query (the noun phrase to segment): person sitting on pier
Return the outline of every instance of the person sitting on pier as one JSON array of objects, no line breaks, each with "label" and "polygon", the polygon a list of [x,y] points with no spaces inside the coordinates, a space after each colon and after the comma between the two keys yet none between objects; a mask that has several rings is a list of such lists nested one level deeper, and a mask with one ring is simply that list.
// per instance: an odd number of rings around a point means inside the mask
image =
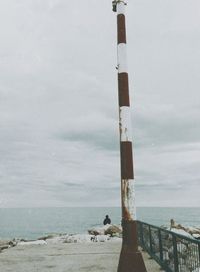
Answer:
[{"label": "person sitting on pier", "polygon": [[104,225],[111,224],[111,220],[107,214],[106,217],[103,222]]}]

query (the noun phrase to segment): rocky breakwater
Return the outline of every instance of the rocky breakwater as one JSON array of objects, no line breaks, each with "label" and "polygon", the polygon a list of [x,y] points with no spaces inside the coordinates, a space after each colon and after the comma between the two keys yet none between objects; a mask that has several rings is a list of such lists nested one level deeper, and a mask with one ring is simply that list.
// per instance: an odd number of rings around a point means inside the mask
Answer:
[{"label": "rocky breakwater", "polygon": [[83,243],[104,242],[112,242],[121,240],[122,232],[121,226],[111,225],[106,225],[104,226],[100,226],[92,228],[88,230],[88,234],[52,234],[38,238],[37,240],[31,241],[25,240],[21,240],[17,241],[17,246],[42,245],[54,244],[61,243]]},{"label": "rocky breakwater", "polygon": [[70,234],[62,235],[56,238],[56,237],[52,239],[46,239],[47,243],[59,241],[65,243],[81,243],[100,242],[112,242],[121,240],[122,232],[121,226],[111,225],[106,225],[104,226],[100,226],[94,227],[88,230],[88,234]]},{"label": "rocky breakwater", "polygon": [[51,244],[64,243],[83,243],[104,242],[108,242],[117,241],[121,240],[122,231],[121,226],[111,225],[105,225],[107,226],[102,226],[91,228],[93,229],[88,230],[88,234],[50,234],[39,238],[35,240],[16,239],[10,240],[0,240],[0,252],[3,250],[8,249],[15,246],[39,246]]},{"label": "rocky breakwater", "polygon": [[0,240],[0,254],[3,250],[16,246],[17,245],[17,241],[14,240],[16,239],[12,240]]},{"label": "rocky breakwater", "polygon": [[102,226],[94,227],[88,230],[88,234],[63,234],[59,235],[42,237],[37,240],[44,241],[48,244],[51,243],[81,243],[102,242],[108,242],[117,241],[121,240],[122,232],[121,226],[111,225],[104,225],[106,226]]}]

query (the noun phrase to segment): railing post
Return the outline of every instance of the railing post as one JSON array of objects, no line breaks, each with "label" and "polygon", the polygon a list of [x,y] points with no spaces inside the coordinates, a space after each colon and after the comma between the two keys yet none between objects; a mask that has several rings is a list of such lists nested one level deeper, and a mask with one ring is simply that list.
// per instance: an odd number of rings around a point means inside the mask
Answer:
[{"label": "railing post", "polygon": [[198,266],[200,266],[200,243],[198,243],[198,247],[199,259]]},{"label": "railing post", "polygon": [[150,224],[149,226],[149,236],[150,248],[150,252],[153,253],[152,242],[151,228]]},{"label": "railing post", "polygon": [[143,223],[140,223],[141,235],[141,240],[143,251],[145,249],[144,236],[143,227]]},{"label": "railing post", "polygon": [[179,272],[179,266],[178,259],[177,244],[176,236],[173,234],[172,233],[173,245],[174,259],[174,270],[175,272]]},{"label": "railing post", "polygon": [[141,226],[139,222],[137,221],[136,220],[137,226],[137,233],[138,241],[138,245],[142,246],[141,245]]},{"label": "railing post", "polygon": [[162,244],[161,231],[162,230],[158,229],[159,243],[160,258],[161,262],[163,262],[163,249]]}]

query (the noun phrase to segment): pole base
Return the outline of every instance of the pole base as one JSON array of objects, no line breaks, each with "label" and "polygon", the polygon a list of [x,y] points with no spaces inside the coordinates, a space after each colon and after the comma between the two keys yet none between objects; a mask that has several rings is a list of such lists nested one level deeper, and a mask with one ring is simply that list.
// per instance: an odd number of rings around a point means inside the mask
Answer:
[{"label": "pole base", "polygon": [[131,249],[126,246],[122,245],[122,248],[119,261],[118,270],[116,271],[121,272],[147,272],[143,258],[141,252],[139,251],[134,252],[130,250]]}]

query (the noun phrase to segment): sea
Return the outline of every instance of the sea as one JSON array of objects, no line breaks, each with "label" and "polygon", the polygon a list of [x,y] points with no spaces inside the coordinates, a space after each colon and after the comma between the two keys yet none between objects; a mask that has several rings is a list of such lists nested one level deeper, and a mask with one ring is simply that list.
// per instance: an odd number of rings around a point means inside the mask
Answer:
[{"label": "sea", "polygon": [[[36,239],[45,235],[52,234],[68,234],[87,233],[87,230],[93,227],[102,225],[104,218],[108,214],[112,221],[112,224],[120,224],[121,220],[121,208],[117,207],[62,207],[57,208],[0,208],[0,239],[12,239],[16,238],[31,239]],[[200,207],[196,208],[189,208],[183,207],[179,208],[175,207],[166,208],[162,207],[137,207],[137,220],[158,226],[163,226],[161,225],[169,226],[172,218],[177,222],[185,226],[191,226],[200,227]]]}]

